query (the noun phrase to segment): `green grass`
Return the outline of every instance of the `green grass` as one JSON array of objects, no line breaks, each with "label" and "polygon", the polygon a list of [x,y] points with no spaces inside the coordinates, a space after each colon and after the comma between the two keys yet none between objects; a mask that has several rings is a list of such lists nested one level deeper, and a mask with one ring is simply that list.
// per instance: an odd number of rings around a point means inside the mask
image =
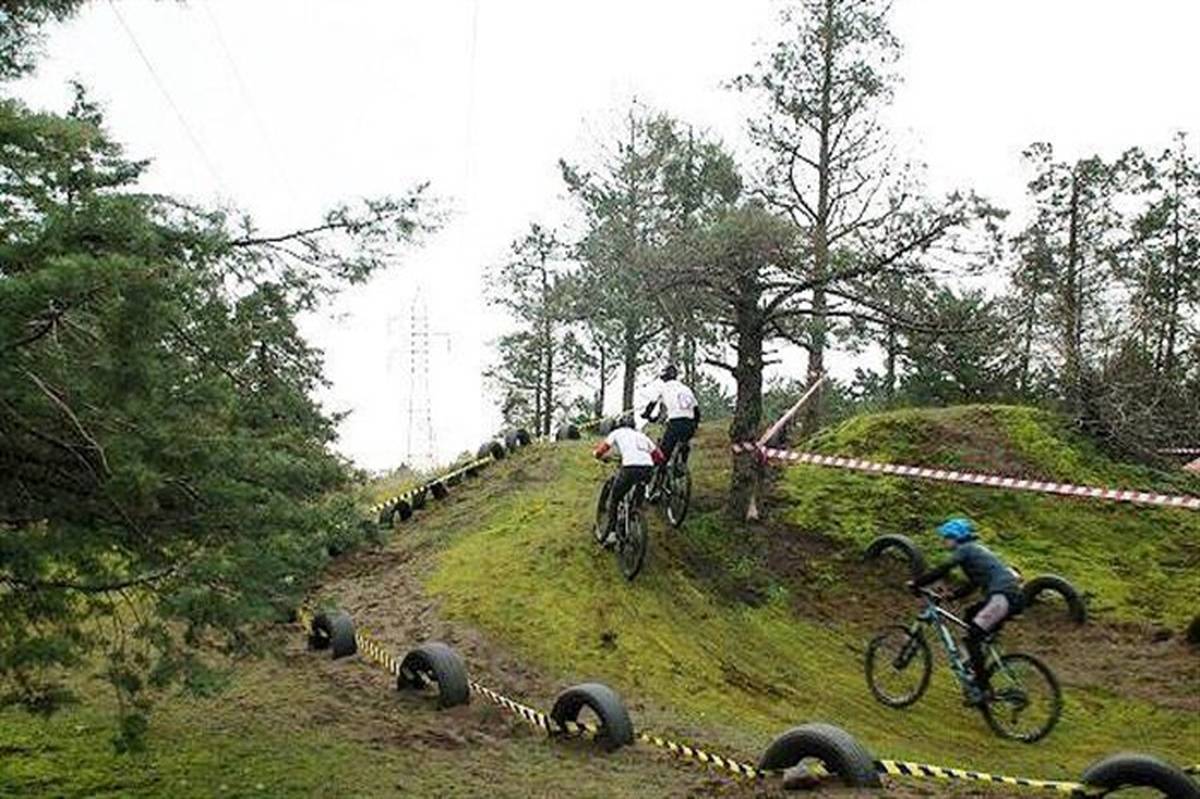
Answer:
[{"label": "green grass", "polygon": [[[496,796],[500,797],[646,795],[682,797],[694,790],[705,774],[667,767],[642,753],[628,751],[601,758],[583,744],[548,744],[542,737],[484,705],[461,709],[453,726],[426,700],[403,697],[391,689],[388,677],[356,662],[332,664],[316,653],[294,655],[286,662],[268,659],[242,663],[229,690],[213,698],[173,698],[158,705],[144,752],[118,756],[112,749],[113,712],[103,693],[46,720],[14,710],[0,712],[0,797],[255,797]],[[339,689],[338,670],[363,672],[353,690]],[[437,731],[456,727],[466,732],[441,737]]]},{"label": "green grass", "polygon": [[[931,526],[950,515],[964,513],[980,524],[984,539],[1028,576],[1049,572],[1063,574],[1093,598],[1093,608],[1111,619],[1159,622],[1180,631],[1197,613],[1196,598],[1200,596],[1200,513],[1189,511],[894,478],[882,478],[817,467],[791,467],[782,473],[777,488],[783,518],[801,530],[816,531],[860,545],[882,533],[903,533],[915,537],[932,555],[936,545]],[[817,451],[923,465],[976,468],[1074,483],[1200,493],[1200,481],[1183,472],[1167,473],[1111,461],[1085,440],[1068,434],[1052,415],[1026,408],[972,406],[937,410],[909,410],[852,419],[810,443]]]},{"label": "green grass", "polygon": [[[733,577],[753,578],[755,545],[737,540],[764,533],[729,527],[712,511],[691,520],[681,534],[654,523],[648,569],[630,586],[620,579],[611,557],[589,545],[588,532],[595,492],[605,473],[581,444],[547,449],[498,469],[515,489],[447,517],[438,529],[450,537],[427,586],[450,615],[483,627],[521,655],[567,678],[600,678],[641,704],[642,725],[705,731],[743,752],[759,752],[772,735],[805,720],[827,720],[852,729],[878,754],[1040,776],[1071,776],[1096,757],[1131,746],[1188,762],[1199,753],[1200,719],[1194,714],[1109,695],[1102,686],[1072,687],[1063,721],[1046,743],[1033,747],[996,740],[977,716],[963,710],[942,666],[928,697],[908,713],[886,710],[870,700],[861,673],[861,648],[867,631],[824,619],[797,617],[787,588],[764,579],[761,603],[732,602],[675,557],[681,551],[699,552]],[[1194,590],[1195,520],[1182,514],[851,475],[815,469],[788,469],[780,479],[774,512],[789,523],[789,535],[820,533],[857,542],[884,530],[919,530],[950,509],[975,512],[998,543],[1030,571],[1055,570],[1076,578],[1122,619],[1156,611],[1164,619],[1179,620],[1197,594]],[[1007,439],[1006,456],[1074,480],[1073,463],[1091,475],[1132,475],[1156,483],[1154,474],[1106,462],[1094,451],[1044,446],[1014,408],[995,412],[1021,434]],[[855,419],[819,443],[827,451],[843,444],[879,458],[896,453],[913,462],[928,463],[923,447],[934,441],[911,412],[887,420],[900,443],[889,450],[870,425]],[[699,502],[712,508],[728,458],[718,436],[708,435],[694,465],[705,474]],[[820,581],[836,587],[839,566],[835,561],[813,565]],[[949,462],[952,447],[933,448],[933,462]],[[962,460],[981,461],[983,452],[967,452]],[[1119,552],[1122,568],[1108,571]],[[870,446],[854,430],[873,435]]]}]

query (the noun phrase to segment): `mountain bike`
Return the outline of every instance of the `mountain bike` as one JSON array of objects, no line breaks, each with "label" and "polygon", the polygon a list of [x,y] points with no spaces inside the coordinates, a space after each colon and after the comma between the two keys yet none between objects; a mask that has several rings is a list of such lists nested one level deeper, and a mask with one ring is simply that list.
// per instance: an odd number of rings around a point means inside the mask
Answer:
[{"label": "mountain bike", "polygon": [[[952,628],[967,629],[968,623],[941,607],[941,595],[929,589],[919,589],[925,604],[910,627],[894,626],[877,635],[868,645],[865,661],[866,678],[871,692],[880,703],[893,708],[905,708],[917,702],[928,688],[932,671],[932,656],[922,628],[931,626],[936,632],[952,670],[965,695],[969,696],[976,687],[968,660],[951,632]],[[1035,657],[1021,653],[1001,653],[993,635],[985,644],[989,688],[978,708],[993,731],[1001,737],[1028,743],[1037,741],[1049,734],[1061,716],[1062,696],[1058,681],[1048,667]]]},{"label": "mountain bike", "polygon": [[658,498],[662,503],[669,523],[674,527],[681,527],[689,507],[692,483],[688,462],[690,444],[685,441],[676,446],[664,469]]},{"label": "mountain bike", "polygon": [[[616,540],[613,549],[620,570],[627,580],[632,581],[642,569],[647,549],[648,541],[645,523],[641,511],[648,485],[644,482],[638,482],[622,499],[618,509]],[[593,533],[596,543],[603,546],[607,535],[608,499],[615,478],[614,474],[604,482],[597,502]]]}]

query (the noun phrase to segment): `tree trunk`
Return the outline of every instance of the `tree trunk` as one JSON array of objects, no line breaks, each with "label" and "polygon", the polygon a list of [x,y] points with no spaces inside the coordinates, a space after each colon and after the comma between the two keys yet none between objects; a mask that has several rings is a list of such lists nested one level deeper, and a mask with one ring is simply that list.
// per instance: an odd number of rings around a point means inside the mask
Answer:
[{"label": "tree trunk", "polygon": [[549,334],[549,324],[547,324],[546,368],[545,379],[545,405],[541,428],[542,435],[549,435],[552,427],[553,403],[553,381],[554,357]]},{"label": "tree trunk", "polygon": [[[735,443],[755,441],[762,419],[762,389],[764,324],[756,304],[737,309],[737,322],[738,340],[736,345],[737,359],[734,370],[736,385],[736,397],[734,413],[730,428],[730,440]],[[754,454],[734,453],[727,513],[735,521],[753,520],[757,518],[757,498],[763,475],[763,470]]]},{"label": "tree trunk", "polygon": [[1072,177],[1069,211],[1066,282],[1062,292],[1064,307],[1064,371],[1066,395],[1068,406],[1074,414],[1078,414],[1083,408],[1082,385],[1081,288],[1079,256],[1079,192],[1078,173]]},{"label": "tree trunk", "polygon": [[895,324],[887,324],[886,342],[885,381],[885,396],[887,404],[890,408],[894,400],[896,385],[896,370],[898,339],[897,330]]},{"label": "tree trunk", "polygon": [[623,356],[623,370],[622,401],[621,410],[627,410],[633,406],[639,360],[639,348],[637,344],[637,325],[627,323],[625,332]]},{"label": "tree trunk", "polygon": [[[822,66],[823,76],[819,127],[818,190],[816,213],[812,230],[813,256],[813,277],[818,283],[813,292],[807,375],[808,382],[811,386],[825,371],[824,357],[827,337],[827,303],[823,283],[829,271],[829,237],[831,170],[832,91],[835,53],[833,47],[835,8],[836,0],[826,0],[825,22],[822,31]],[[804,411],[802,430],[805,435],[811,435],[819,429],[822,415],[822,389],[819,388]]]},{"label": "tree trunk", "polygon": [[599,369],[598,386],[594,410],[595,418],[603,417],[605,404],[607,375],[608,368],[605,348],[602,345],[598,347],[599,351]]}]

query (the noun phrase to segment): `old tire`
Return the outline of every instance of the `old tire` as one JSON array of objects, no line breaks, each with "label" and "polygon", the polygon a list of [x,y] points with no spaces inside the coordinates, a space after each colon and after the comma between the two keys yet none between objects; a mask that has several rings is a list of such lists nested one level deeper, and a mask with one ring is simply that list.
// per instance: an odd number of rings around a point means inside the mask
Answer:
[{"label": "old tire", "polygon": [[1051,593],[1058,594],[1066,603],[1068,617],[1077,625],[1081,625],[1087,622],[1087,611],[1085,602],[1082,596],[1072,584],[1064,578],[1056,575],[1041,575],[1027,582],[1023,589],[1026,608],[1035,604],[1043,594]]},{"label": "old tire", "polygon": [[601,436],[606,436],[611,433],[615,426],[614,420],[609,418],[603,418],[597,425],[597,433]]},{"label": "old tire", "polygon": [[423,487],[414,491],[409,495],[408,500],[414,510],[421,510],[426,506],[427,498],[427,492],[424,487]]},{"label": "old tire", "polygon": [[318,613],[312,619],[309,637],[309,648],[315,650],[331,650],[333,659],[337,659],[355,654],[357,649],[353,620],[348,613],[339,610]]},{"label": "old tire", "polygon": [[1155,757],[1137,753],[1124,752],[1108,756],[1090,765],[1082,774],[1081,781],[1089,787],[1102,789],[1106,794],[1124,788],[1145,787],[1157,790],[1167,799],[1200,799],[1200,785],[1180,769]]},{"label": "old tire", "polygon": [[874,560],[880,557],[885,552],[893,551],[900,556],[907,564],[910,578],[915,579],[925,573],[927,567],[925,559],[919,548],[908,536],[897,534],[886,534],[878,537],[871,541],[864,552],[864,560]]},{"label": "old tire", "polygon": [[503,433],[502,436],[506,450],[510,453],[514,452],[522,446],[521,438],[517,430],[508,430]]},{"label": "old tire", "polygon": [[394,515],[402,522],[409,520],[413,514],[413,507],[408,498],[400,498],[394,505]]},{"label": "old tire", "polygon": [[849,787],[879,788],[881,784],[873,756],[852,736],[841,728],[826,723],[810,723],[793,728],[777,737],[770,745],[759,761],[758,768],[765,771],[781,771],[792,767],[808,757],[820,760],[829,771]]},{"label": "old tire", "polygon": [[532,438],[529,432],[523,428],[519,428],[515,431],[517,438],[518,444],[522,447],[530,445]]},{"label": "old tire", "polygon": [[599,683],[586,683],[571,687],[559,694],[549,716],[560,725],[568,721],[576,721],[585,706],[592,710],[600,720],[600,729],[595,739],[609,752],[634,742],[633,725],[623,701],[611,688]]},{"label": "old tire", "polygon": [[574,440],[581,438],[580,430],[576,425],[569,423],[565,423],[557,428],[555,435],[555,441]]},{"label": "old tire", "polygon": [[503,442],[498,440],[490,440],[481,445],[477,452],[477,457],[480,459],[491,458],[497,460],[503,459],[506,455],[506,450]]},{"label": "old tire", "polygon": [[434,499],[439,500],[447,499],[449,492],[446,483],[443,481],[438,481],[429,484],[428,488]]},{"label": "old tire", "polygon": [[431,683],[437,683],[439,707],[446,708],[468,704],[471,698],[465,662],[456,651],[443,642],[427,642],[408,652],[401,663],[397,683],[398,690],[422,689]]}]

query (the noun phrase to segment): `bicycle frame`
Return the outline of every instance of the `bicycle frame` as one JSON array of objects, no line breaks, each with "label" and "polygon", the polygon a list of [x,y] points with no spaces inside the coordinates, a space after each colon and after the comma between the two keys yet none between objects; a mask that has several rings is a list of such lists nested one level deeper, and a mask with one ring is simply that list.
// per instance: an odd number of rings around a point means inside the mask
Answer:
[{"label": "bicycle frame", "polygon": [[[962,655],[962,651],[950,628],[955,627],[965,631],[970,625],[965,621],[942,607],[929,596],[925,596],[926,607],[920,611],[910,630],[910,635],[917,636],[921,624],[935,628],[952,670],[960,684],[967,685],[974,683],[974,677]],[[989,643],[986,647],[986,653],[989,660],[998,664],[1002,662],[994,645]]]}]

